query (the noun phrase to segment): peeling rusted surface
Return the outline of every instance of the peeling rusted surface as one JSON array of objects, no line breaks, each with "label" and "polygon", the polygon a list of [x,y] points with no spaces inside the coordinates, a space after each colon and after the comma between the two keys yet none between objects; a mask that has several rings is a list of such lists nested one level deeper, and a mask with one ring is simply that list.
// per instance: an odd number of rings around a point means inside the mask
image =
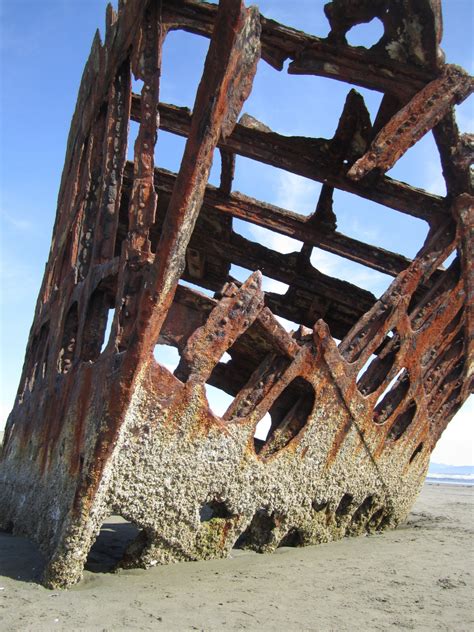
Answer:
[{"label": "peeling rusted surface", "polygon": [[[269,553],[280,545],[301,546],[395,526],[406,516],[424,480],[430,454],[445,427],[472,390],[474,353],[473,204],[469,167],[472,161],[472,139],[457,130],[452,106],[472,91],[472,79],[456,67],[446,65],[440,49],[441,11],[439,1],[334,0],[325,7],[331,33],[323,40],[268,20],[238,0],[221,0],[219,6],[190,0],[127,1],[107,10],[105,43],[96,35],[84,73],[69,137],[51,251],[38,301],[15,405],[8,420],[0,465],[0,523],[37,540],[47,557],[46,585],[67,587],[80,579],[85,559],[105,517],[114,510],[142,529],[124,556],[123,567],[225,556],[234,545]],[[280,71],[289,58],[289,73],[314,74],[378,90],[384,95],[373,126],[361,95],[350,89],[333,139],[282,136],[248,114],[238,118],[251,89],[259,57]],[[337,188],[429,222],[427,241],[413,260],[339,233],[332,195]],[[242,155],[323,183],[312,215],[303,216],[232,191],[236,155]],[[193,110],[158,102],[163,43],[170,30],[183,29],[212,39]],[[439,149],[448,195],[442,198],[382,175],[431,127]],[[323,274],[310,263],[314,246],[395,277],[380,299],[352,283]],[[302,242],[300,251],[283,255],[234,231],[233,219],[240,219]],[[188,138],[178,175],[154,167],[154,153],[160,129]],[[345,36],[351,27],[378,17],[385,33],[371,49],[348,46]],[[181,359],[173,373],[152,356],[156,344],[176,347]],[[221,415],[213,413],[206,394],[211,385],[234,398]],[[128,121],[140,123],[133,163],[126,163]],[[206,184],[216,148],[222,153],[220,187]],[[289,285],[285,295],[262,290],[262,274]],[[251,270],[244,284],[230,275],[232,263]],[[264,438],[255,435],[258,424],[268,416],[269,431]],[[132,74],[144,82],[140,95],[132,94]],[[287,332],[278,317],[296,322],[295,331]],[[108,314],[111,323],[109,340],[104,340]]]}]

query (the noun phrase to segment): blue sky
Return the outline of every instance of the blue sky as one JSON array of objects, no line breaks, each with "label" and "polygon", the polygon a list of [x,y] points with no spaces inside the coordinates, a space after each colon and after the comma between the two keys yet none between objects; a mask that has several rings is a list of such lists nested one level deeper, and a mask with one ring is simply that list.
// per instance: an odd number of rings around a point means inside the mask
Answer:
[{"label": "blue sky", "polygon": [[[1,0],[0,5],[0,52],[1,56],[0,95],[0,336],[1,350],[0,383],[0,429],[4,425],[15,396],[35,304],[49,249],[67,137],[82,72],[96,27],[103,31],[106,1],[102,0]],[[349,88],[346,84],[315,77],[299,77],[279,73],[261,61],[252,93],[243,110],[283,134],[332,137]],[[339,191],[334,198],[340,232],[413,257],[421,246],[428,230],[425,223]],[[238,157],[234,188],[250,195],[305,214],[314,211],[320,184]],[[192,107],[208,44],[205,39],[180,32],[172,32],[165,43],[160,100]],[[474,10],[473,0],[444,0],[444,48],[448,62],[457,63],[474,72],[472,38]],[[443,195],[444,187],[436,148],[430,134],[407,153],[389,174],[394,177]],[[323,37],[329,31],[322,9],[324,0],[267,0],[257,3],[263,15]],[[432,458],[441,463],[474,464],[473,435],[474,404],[472,396],[446,431]],[[378,295],[387,288],[391,278],[316,249],[311,262],[324,272],[354,281]],[[301,248],[299,243],[236,220],[234,230],[286,253]],[[185,140],[160,132],[156,155],[158,165],[177,171]],[[381,35],[381,25],[375,22],[352,29],[347,38],[352,45],[374,43]],[[458,123],[463,131],[473,131],[473,98],[458,108]],[[363,95],[373,119],[382,95],[358,88]],[[283,293],[286,286],[266,278],[264,288]],[[218,183],[219,161],[216,156],[210,182]],[[243,279],[249,272],[233,266],[232,274]],[[133,123],[129,131],[132,144],[137,127]],[[172,352],[163,361],[172,363]]]}]

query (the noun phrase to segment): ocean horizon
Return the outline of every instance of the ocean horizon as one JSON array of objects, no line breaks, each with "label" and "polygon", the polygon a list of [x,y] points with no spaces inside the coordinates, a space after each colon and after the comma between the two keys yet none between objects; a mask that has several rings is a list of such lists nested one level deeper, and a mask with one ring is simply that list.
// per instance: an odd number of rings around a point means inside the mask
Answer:
[{"label": "ocean horizon", "polygon": [[435,463],[433,461],[429,466],[426,482],[430,483],[439,484],[470,485],[474,485],[474,466],[465,465],[459,466]]}]

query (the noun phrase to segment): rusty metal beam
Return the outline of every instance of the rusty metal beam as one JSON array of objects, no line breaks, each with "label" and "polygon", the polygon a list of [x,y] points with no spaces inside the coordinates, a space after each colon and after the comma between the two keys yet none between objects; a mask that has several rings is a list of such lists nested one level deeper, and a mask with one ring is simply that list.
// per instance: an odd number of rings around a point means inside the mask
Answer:
[{"label": "rusty metal beam", "polygon": [[[279,23],[261,16],[262,34],[262,58],[275,68],[281,70],[286,60],[290,59],[289,74],[312,74],[355,84],[367,88],[409,97],[434,78],[433,69],[421,67],[391,58],[387,55],[381,55],[379,50],[369,53],[340,42],[336,45],[329,40],[313,36]],[[216,11],[215,5],[188,0],[177,7],[170,1],[164,3],[165,11],[163,16],[171,29],[179,28],[207,37],[211,34]]]},{"label": "rusty metal beam", "polygon": [[158,256],[152,270],[152,278],[143,309],[149,313],[149,296],[155,297],[155,310],[146,327],[148,344],[153,345],[172,300],[177,283],[185,265],[184,256],[200,209],[212,162],[213,153],[220,137],[225,139],[232,133],[242,106],[250,92],[260,53],[260,25],[258,12],[255,8],[245,9],[242,2],[234,0],[223,0],[219,6],[210,47],[206,60],[203,76],[198,89],[189,134],[180,168],[168,207],[164,229],[158,247]]},{"label": "rusty metal beam", "polygon": [[[319,182],[324,182],[339,189],[355,194],[393,209],[430,222],[447,213],[447,204],[443,198],[385,176],[369,182],[355,182],[346,175],[343,169],[334,169],[328,152],[330,140],[322,139],[283,136],[275,132],[252,128],[237,124],[233,133],[226,139],[221,139],[218,143],[219,147],[233,153],[238,154]],[[191,115],[189,109],[160,103],[159,110],[162,129],[182,136],[187,137],[191,120]],[[139,97],[134,94],[132,105],[132,120],[139,120],[138,109]]]},{"label": "rusty metal beam", "polygon": [[[395,276],[409,265],[411,260],[401,255],[355,239],[347,236],[337,231],[328,231],[315,226],[310,222],[308,217],[249,197],[237,192],[229,194],[223,193],[211,185],[207,186],[204,199],[205,206],[216,210],[227,215],[273,230],[281,234],[341,256],[391,276]],[[155,172],[155,185],[158,191],[169,193],[174,185],[175,175],[165,170],[157,168]]]},{"label": "rusty metal beam", "polygon": [[377,135],[366,154],[357,160],[348,171],[348,176],[358,181],[374,169],[384,172],[388,171],[405,152],[437,124],[451,110],[452,106],[460,103],[468,97],[474,90],[474,80],[463,70],[457,66],[447,65],[444,70],[442,76],[431,82],[412,98],[401,110],[397,112]]}]

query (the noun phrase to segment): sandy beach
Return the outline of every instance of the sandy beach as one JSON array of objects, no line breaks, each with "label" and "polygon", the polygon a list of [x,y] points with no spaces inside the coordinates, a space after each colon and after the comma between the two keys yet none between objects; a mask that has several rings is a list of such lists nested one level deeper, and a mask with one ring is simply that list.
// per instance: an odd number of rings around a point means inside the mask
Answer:
[{"label": "sandy beach", "polygon": [[50,591],[38,584],[44,562],[35,545],[25,539],[0,533],[0,629],[7,631],[24,630],[167,630],[385,630],[394,629],[467,631],[474,629],[473,583],[474,565],[473,538],[473,509],[474,487],[426,484],[407,522],[396,530],[379,535],[345,539],[339,542],[304,548],[282,548],[272,555],[235,551],[230,559],[163,566],[145,570],[106,572],[114,564],[114,557],[131,535],[132,526],[113,516],[105,525],[90,557],[83,581],[69,591]]}]

